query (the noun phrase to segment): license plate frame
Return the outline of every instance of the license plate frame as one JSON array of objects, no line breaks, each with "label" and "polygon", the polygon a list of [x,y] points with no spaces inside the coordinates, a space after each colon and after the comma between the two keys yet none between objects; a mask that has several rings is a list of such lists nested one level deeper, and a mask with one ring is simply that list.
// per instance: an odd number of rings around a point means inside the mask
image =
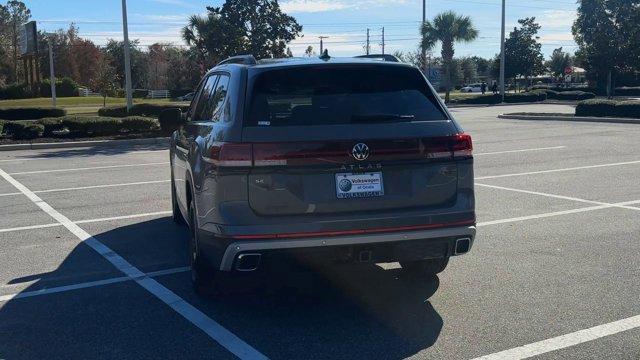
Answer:
[{"label": "license plate frame", "polygon": [[377,171],[373,172],[362,172],[340,173],[335,173],[335,179],[336,197],[340,199],[368,198],[384,196],[384,188],[383,175],[382,171]]}]

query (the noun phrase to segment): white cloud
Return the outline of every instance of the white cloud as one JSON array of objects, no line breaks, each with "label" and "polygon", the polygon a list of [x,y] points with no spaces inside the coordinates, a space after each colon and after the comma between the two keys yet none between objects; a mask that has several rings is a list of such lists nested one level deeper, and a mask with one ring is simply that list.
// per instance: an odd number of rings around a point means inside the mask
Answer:
[{"label": "white cloud", "polygon": [[281,9],[286,13],[305,13],[323,12],[330,11],[341,10],[354,7],[353,5],[347,4],[343,2],[338,1],[324,0],[314,0],[316,1],[308,0],[289,0],[291,1],[282,2],[280,5]]},{"label": "white cloud", "polygon": [[148,1],[161,4],[170,5],[176,6],[193,8],[195,5],[186,1],[182,0],[146,0]]},{"label": "white cloud", "polygon": [[541,26],[543,30],[548,29],[565,29],[569,30],[573,24],[575,20],[577,15],[576,10],[546,10],[540,17],[536,19]]}]

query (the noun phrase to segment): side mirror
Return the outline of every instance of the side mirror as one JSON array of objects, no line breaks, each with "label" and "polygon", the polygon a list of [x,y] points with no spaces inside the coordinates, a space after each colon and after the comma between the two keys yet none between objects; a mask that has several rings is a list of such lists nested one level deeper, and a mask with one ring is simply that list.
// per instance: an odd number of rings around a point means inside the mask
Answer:
[{"label": "side mirror", "polygon": [[182,113],[181,108],[171,108],[162,111],[159,115],[158,119],[160,124],[161,129],[166,133],[169,134],[178,129],[182,125],[186,123],[186,117]]}]

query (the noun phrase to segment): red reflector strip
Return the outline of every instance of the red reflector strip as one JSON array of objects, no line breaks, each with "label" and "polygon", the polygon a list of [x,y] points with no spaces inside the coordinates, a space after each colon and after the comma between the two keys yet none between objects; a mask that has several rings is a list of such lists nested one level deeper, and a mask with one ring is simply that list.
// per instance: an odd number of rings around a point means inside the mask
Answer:
[{"label": "red reflector strip", "polygon": [[466,220],[457,222],[431,224],[425,225],[419,225],[396,227],[364,229],[336,231],[312,232],[287,233],[279,234],[267,234],[245,235],[233,235],[228,237],[235,239],[275,239],[298,238],[312,237],[329,236],[339,236],[365,234],[419,230],[438,228],[463,225],[471,225],[475,224],[475,220]]}]

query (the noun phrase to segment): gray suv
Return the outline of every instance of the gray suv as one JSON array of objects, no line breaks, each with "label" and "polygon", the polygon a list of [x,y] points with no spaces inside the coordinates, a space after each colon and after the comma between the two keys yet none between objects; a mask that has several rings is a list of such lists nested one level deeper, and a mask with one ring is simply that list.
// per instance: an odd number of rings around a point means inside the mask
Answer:
[{"label": "gray suv", "polygon": [[168,111],[160,116],[181,123],[173,134],[170,147],[171,189],[174,221],[188,224],[190,235],[189,247],[193,282],[197,291],[209,287],[229,273],[253,271],[284,256],[300,261],[353,262],[399,262],[404,270],[414,274],[431,275],[445,270],[449,257],[469,252],[475,236],[474,183],[471,137],[456,123],[419,69],[388,58],[331,58],[325,55],[319,58],[255,60],[252,56],[238,56],[225,60],[209,71],[200,83],[188,112]]}]

